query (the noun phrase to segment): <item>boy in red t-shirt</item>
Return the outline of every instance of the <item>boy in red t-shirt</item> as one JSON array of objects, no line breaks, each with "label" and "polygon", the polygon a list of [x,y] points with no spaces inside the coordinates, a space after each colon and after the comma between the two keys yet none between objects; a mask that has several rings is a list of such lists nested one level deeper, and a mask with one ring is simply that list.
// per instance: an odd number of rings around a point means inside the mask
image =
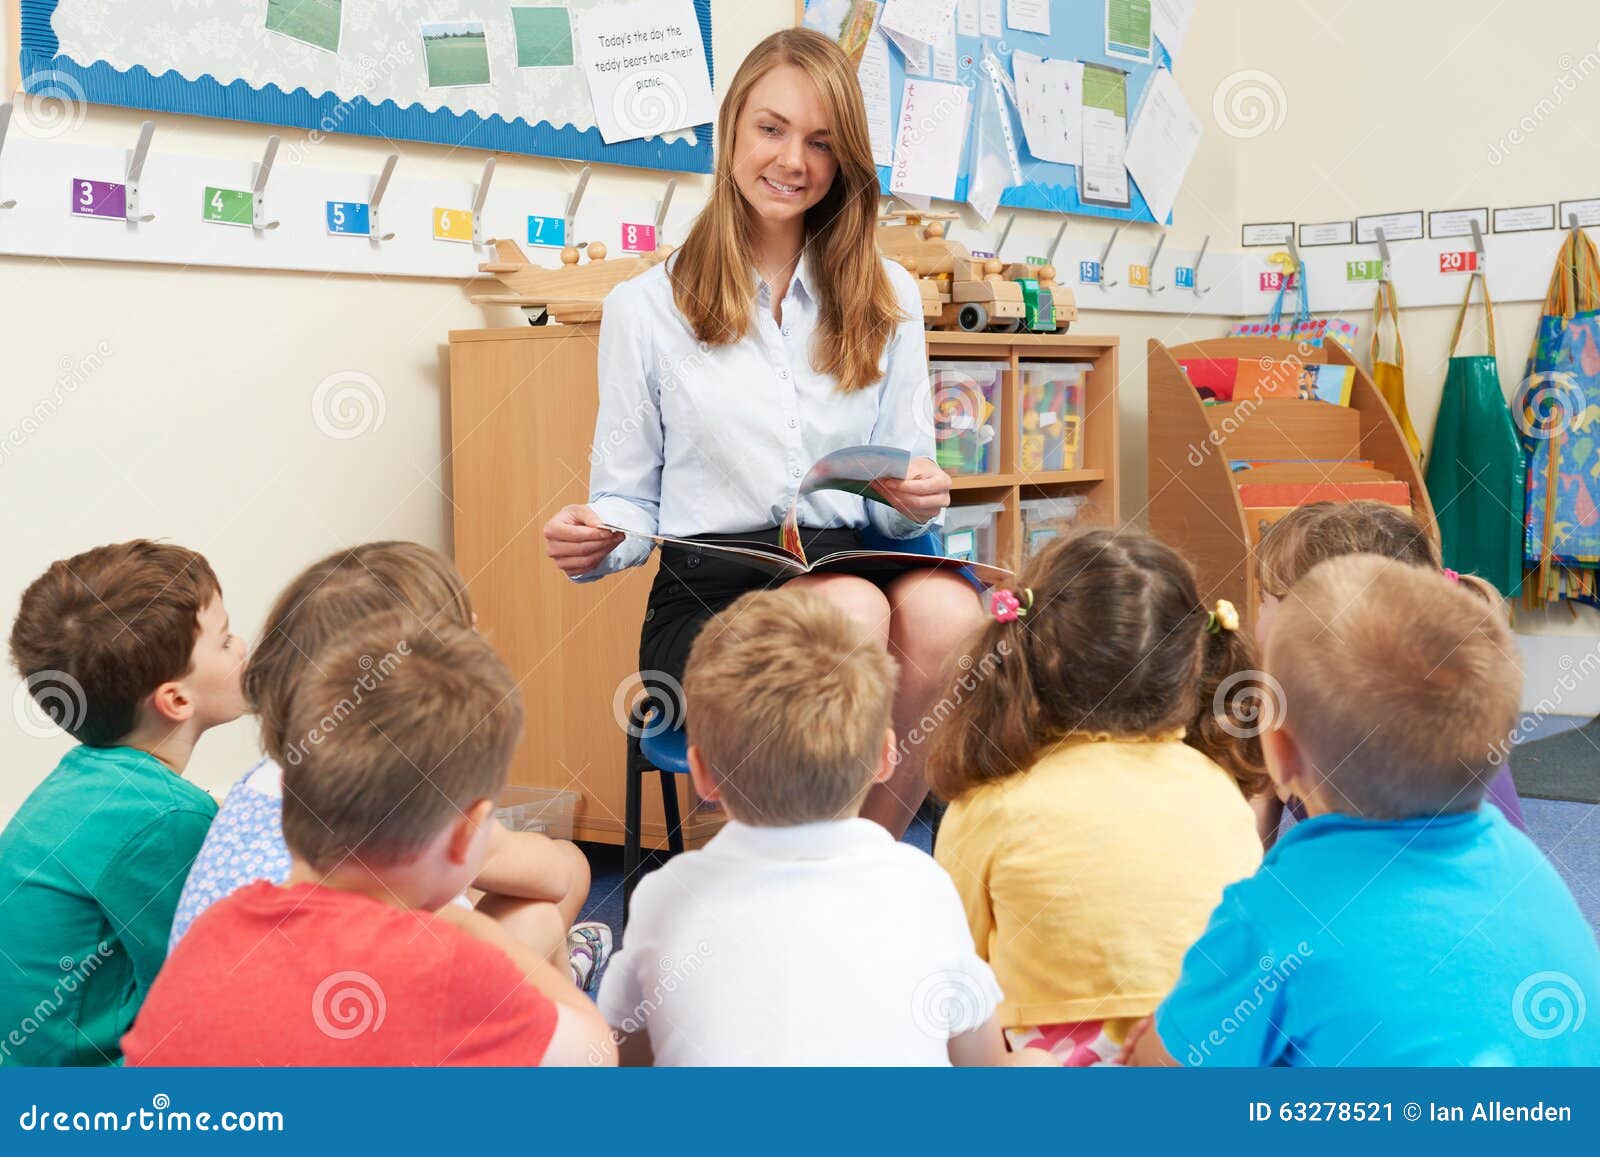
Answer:
[{"label": "boy in red t-shirt", "polygon": [[523,721],[515,683],[487,642],[473,632],[396,613],[362,619],[339,641],[312,658],[285,722],[285,732],[304,738],[305,758],[284,768],[283,829],[294,864],[287,884],[254,883],[206,910],[171,955],[122,1045],[129,1066],[615,1064],[615,1053],[605,1021],[570,979],[488,917],[451,902],[476,875],[486,854],[495,807]]}]

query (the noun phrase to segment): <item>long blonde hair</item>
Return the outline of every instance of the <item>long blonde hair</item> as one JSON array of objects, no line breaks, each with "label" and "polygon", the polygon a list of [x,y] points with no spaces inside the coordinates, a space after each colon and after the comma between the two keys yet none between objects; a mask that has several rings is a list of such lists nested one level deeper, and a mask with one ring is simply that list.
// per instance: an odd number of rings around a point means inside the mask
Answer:
[{"label": "long blonde hair", "polygon": [[835,376],[843,393],[866,388],[879,380],[878,361],[903,315],[875,242],[879,189],[861,91],[847,57],[834,41],[810,29],[784,29],[766,38],[741,62],[719,109],[714,180],[710,197],[669,268],[675,302],[699,341],[715,346],[741,341],[752,324],[755,289],[751,278],[757,235],[753,212],[736,185],[733,172],[735,129],[754,85],[774,68],[790,64],[803,70],[815,85],[829,114],[830,142],[839,167],[828,194],[805,214],[805,239],[818,302],[818,324],[810,356],[814,370]]}]

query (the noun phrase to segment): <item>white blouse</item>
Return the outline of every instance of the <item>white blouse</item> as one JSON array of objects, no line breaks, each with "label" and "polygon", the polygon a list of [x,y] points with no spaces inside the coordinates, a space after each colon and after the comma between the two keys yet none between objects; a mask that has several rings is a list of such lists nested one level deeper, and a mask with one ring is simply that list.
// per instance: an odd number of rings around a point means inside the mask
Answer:
[{"label": "white blouse", "polygon": [[[896,328],[880,360],[880,381],[848,395],[837,391],[835,377],[814,371],[807,356],[817,325],[818,311],[808,253],[803,252],[777,322],[772,316],[770,287],[758,282],[754,326],[741,341],[714,348],[699,342],[674,302],[667,261],[615,287],[605,300],[598,355],[599,408],[591,457],[590,504],[606,522],[633,530],[670,536],[746,532],[777,526],[796,499],[800,480],[821,456],[850,445],[875,444],[907,449],[915,456],[934,458],[934,427],[919,290],[912,275],[894,262],[884,262],[906,320]],[[841,491],[808,494],[799,506],[799,522],[809,528],[873,526],[891,537],[910,538],[928,529],[884,505]],[[654,545],[646,538],[627,537],[585,580],[644,563]]]}]

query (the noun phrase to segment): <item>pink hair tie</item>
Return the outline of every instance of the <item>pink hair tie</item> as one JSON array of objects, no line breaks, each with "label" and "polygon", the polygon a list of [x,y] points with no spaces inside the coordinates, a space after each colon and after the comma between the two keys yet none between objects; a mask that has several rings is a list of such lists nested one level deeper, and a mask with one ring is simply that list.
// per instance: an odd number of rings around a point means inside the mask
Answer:
[{"label": "pink hair tie", "polygon": [[1026,604],[1023,604],[1011,590],[1003,588],[992,591],[990,598],[990,608],[994,618],[1001,623],[1011,623],[1026,615],[1033,607],[1033,593],[1030,588],[1025,588]]},{"label": "pink hair tie", "polygon": [[1453,583],[1459,584],[1461,575],[1455,570],[1450,568],[1442,568],[1442,573]]}]

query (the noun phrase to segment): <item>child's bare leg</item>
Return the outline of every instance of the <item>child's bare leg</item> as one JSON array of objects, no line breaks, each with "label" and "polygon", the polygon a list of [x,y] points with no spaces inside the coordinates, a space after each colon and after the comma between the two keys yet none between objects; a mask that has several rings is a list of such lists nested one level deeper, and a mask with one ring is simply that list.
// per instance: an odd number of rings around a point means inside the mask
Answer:
[{"label": "child's bare leg", "polygon": [[511,831],[499,827],[492,835],[490,854],[473,885],[489,894],[551,903],[560,910],[568,928],[575,922],[588,896],[591,878],[588,862],[580,849],[570,841],[554,840],[537,833]]},{"label": "child's bare leg", "polygon": [[551,902],[530,900],[488,892],[477,905],[478,911],[496,920],[515,940],[531,949],[567,975],[570,967],[567,934],[570,924],[561,909]]}]

